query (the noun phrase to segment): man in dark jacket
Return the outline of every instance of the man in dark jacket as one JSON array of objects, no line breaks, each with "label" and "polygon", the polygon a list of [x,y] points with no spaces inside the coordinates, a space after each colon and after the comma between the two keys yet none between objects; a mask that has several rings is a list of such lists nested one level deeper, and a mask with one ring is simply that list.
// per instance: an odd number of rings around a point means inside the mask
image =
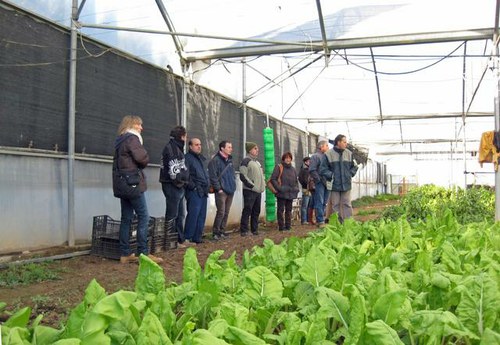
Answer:
[{"label": "man in dark jacket", "polygon": [[351,151],[347,149],[347,140],[345,135],[339,134],[334,141],[334,147],[325,153],[326,161],[328,169],[321,168],[321,171],[325,171],[331,175],[327,178],[332,181],[331,194],[332,210],[337,214],[341,223],[345,219],[352,217],[352,208],[350,192],[352,188],[352,179],[355,175],[358,169],[358,165],[354,159]]},{"label": "man in dark jacket", "polygon": [[215,202],[217,210],[213,226],[213,239],[216,241],[227,237],[225,230],[233,198],[236,188],[235,172],[231,154],[233,149],[232,147],[232,143],[228,141],[221,141],[219,144],[219,150],[210,161],[208,167],[209,172],[210,184],[214,189],[215,195]]},{"label": "man in dark jacket", "polygon": [[209,188],[209,178],[206,159],[202,154],[202,147],[201,142],[198,138],[194,138],[189,141],[189,151],[185,156],[186,164],[188,168],[190,176],[186,189],[187,215],[185,223],[185,240],[194,243],[202,243],[202,237],[206,219],[208,192]]},{"label": "man in dark jacket", "polygon": [[172,232],[177,231],[178,239],[179,244],[183,244],[184,240],[183,221],[183,206],[185,191],[185,187],[189,180],[189,172],[185,164],[184,147],[187,136],[186,129],[182,126],[175,126],[170,133],[170,139],[165,146],[162,153],[162,167],[160,171],[160,178],[159,180],[162,184],[162,190],[166,200],[165,225],[168,232]]}]

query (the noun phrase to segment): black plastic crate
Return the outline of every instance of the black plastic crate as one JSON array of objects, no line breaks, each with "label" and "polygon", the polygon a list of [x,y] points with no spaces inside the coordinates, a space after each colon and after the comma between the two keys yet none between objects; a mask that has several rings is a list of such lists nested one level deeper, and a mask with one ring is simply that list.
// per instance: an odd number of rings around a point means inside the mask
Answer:
[{"label": "black plastic crate", "polygon": [[153,232],[150,250],[152,254],[160,252],[177,248],[177,233],[174,228],[174,232],[167,232],[166,225],[164,217],[155,218],[155,224]]},{"label": "black plastic crate", "polygon": [[[118,260],[121,256],[119,242],[117,239],[99,238],[94,242],[92,244],[91,254],[98,256],[104,257],[110,259],[114,259]],[[137,249],[137,243],[134,239],[134,241],[129,241],[131,253],[135,253]]]},{"label": "black plastic crate", "polygon": [[[106,215],[94,216],[93,222],[92,239],[91,254],[112,259],[120,259],[119,236],[119,230],[121,222],[113,219],[109,216]],[[137,240],[136,236],[138,221],[136,217],[133,218],[130,229],[130,234],[129,243],[131,252],[135,253],[137,249]],[[148,233],[147,246],[149,250],[152,246],[152,238],[151,234],[154,233],[156,218],[151,217],[148,226]]]}]

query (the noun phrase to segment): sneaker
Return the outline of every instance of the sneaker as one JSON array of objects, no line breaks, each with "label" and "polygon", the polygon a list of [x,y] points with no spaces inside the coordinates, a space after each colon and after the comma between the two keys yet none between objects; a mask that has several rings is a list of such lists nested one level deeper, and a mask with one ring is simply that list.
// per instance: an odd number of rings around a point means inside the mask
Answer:
[{"label": "sneaker", "polygon": [[252,233],[253,236],[258,236],[259,234],[259,232],[257,231],[253,232]]},{"label": "sneaker", "polygon": [[221,236],[217,234],[215,234],[212,236],[212,240],[215,241],[219,241],[221,238]]},{"label": "sneaker", "polygon": [[241,232],[241,236],[244,237],[248,236],[248,231],[243,231],[245,232]]},{"label": "sneaker", "polygon": [[186,248],[189,246],[184,242],[180,243],[180,241],[177,245],[177,248],[182,248],[180,249]]},{"label": "sneaker", "polygon": [[223,239],[225,239],[229,237],[225,232],[221,232],[223,233],[220,233],[220,237]]},{"label": "sneaker", "polygon": [[301,225],[309,225],[309,222],[305,221],[307,222],[302,222]]},{"label": "sneaker", "polygon": [[319,222],[318,224],[317,222],[317,227],[321,229],[325,227],[326,226],[325,222]]},{"label": "sneaker", "polygon": [[147,255],[149,259],[150,259],[154,262],[158,264],[161,263],[165,262],[164,261],[163,259],[155,256],[151,254]]},{"label": "sneaker", "polygon": [[121,264],[136,263],[138,262],[138,257],[136,257],[134,253],[133,253],[128,256],[121,256],[120,258],[120,262]]}]

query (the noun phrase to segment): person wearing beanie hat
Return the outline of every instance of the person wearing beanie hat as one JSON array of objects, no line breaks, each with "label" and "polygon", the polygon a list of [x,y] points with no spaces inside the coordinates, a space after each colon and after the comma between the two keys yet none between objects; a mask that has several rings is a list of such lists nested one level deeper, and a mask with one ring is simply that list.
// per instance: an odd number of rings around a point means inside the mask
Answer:
[{"label": "person wearing beanie hat", "polygon": [[245,146],[246,150],[246,153],[250,153],[250,152],[253,148],[258,146],[257,143],[253,142],[246,142]]},{"label": "person wearing beanie hat", "polygon": [[257,159],[259,151],[258,145],[254,142],[246,142],[245,147],[247,155],[242,161],[239,168],[240,176],[243,186],[243,208],[240,223],[240,230],[241,236],[248,236],[249,223],[250,221],[250,229],[253,235],[258,235],[258,222],[260,214],[262,193],[265,191],[265,180],[263,170],[261,164]]}]

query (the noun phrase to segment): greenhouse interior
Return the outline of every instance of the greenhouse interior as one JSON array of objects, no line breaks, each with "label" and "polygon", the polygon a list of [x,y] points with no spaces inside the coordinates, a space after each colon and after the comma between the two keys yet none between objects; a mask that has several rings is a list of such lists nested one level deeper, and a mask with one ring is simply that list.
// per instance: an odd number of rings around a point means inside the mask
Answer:
[{"label": "greenhouse interior", "polygon": [[[28,343],[47,344],[405,344],[500,344],[499,285],[500,153],[500,0],[119,0],[0,0],[0,205],[4,218],[0,227],[0,345]],[[207,195],[204,240],[189,247],[182,239],[166,240],[173,225],[165,220],[167,196],[161,178],[163,149],[175,125],[185,127],[188,139],[199,138],[205,157],[214,158],[222,142],[232,142],[236,190],[227,222],[233,229],[224,243],[212,231],[220,206],[214,194]],[[305,158],[314,156],[320,142],[327,141],[331,152],[337,135],[344,135],[357,167],[349,193],[356,216],[345,218],[324,203],[325,220],[319,220],[316,204],[304,222],[302,201],[310,189],[301,187],[293,202],[293,232],[279,231],[275,222],[275,197],[267,184],[276,165],[289,153],[298,172]],[[143,196],[149,212],[148,255],[130,254],[138,265],[124,266],[120,249],[123,202],[112,194],[116,131],[125,115],[138,115],[142,119],[144,146],[151,158],[144,170],[148,187]],[[241,240],[246,184],[240,165],[247,157],[250,143],[262,149],[258,156],[265,178],[255,235]],[[44,282],[12,283],[12,270],[34,264],[55,274],[62,287],[46,284],[59,295],[59,301],[40,287],[40,295],[29,297],[29,288]],[[134,217],[129,236],[137,237],[137,221]],[[71,297],[62,290],[65,285],[76,292]],[[112,242],[114,253],[105,252]]]}]

